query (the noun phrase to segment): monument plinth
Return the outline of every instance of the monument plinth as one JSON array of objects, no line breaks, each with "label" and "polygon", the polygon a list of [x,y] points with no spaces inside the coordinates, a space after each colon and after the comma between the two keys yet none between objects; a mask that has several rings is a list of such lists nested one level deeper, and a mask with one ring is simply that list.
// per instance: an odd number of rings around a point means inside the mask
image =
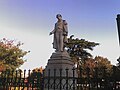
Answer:
[{"label": "monument plinth", "polygon": [[58,52],[52,53],[52,54],[49,60],[48,61],[47,65],[45,69],[45,75],[49,76],[48,75],[48,70],[50,69],[51,70],[50,75],[50,76],[54,76],[54,69],[56,69],[57,76],[60,76],[60,74],[59,70],[62,69],[63,73],[62,71],[62,76],[66,76],[66,69],[68,69],[68,76],[71,77],[73,76],[72,72],[73,74],[72,70],[74,66],[74,63],[71,59],[69,55],[66,51],[62,52]]},{"label": "monument plinth", "polygon": [[[73,83],[73,78],[77,77],[76,71],[75,68],[73,72],[74,64],[74,63],[71,59],[69,55],[66,51],[62,52],[58,52],[52,53],[52,54],[49,60],[48,61],[47,65],[44,72],[44,76],[48,78],[44,80],[45,85],[44,88],[46,90],[70,90],[75,85],[77,81],[75,80]],[[70,78],[72,79],[67,79]],[[69,89],[66,89],[67,88]]]}]

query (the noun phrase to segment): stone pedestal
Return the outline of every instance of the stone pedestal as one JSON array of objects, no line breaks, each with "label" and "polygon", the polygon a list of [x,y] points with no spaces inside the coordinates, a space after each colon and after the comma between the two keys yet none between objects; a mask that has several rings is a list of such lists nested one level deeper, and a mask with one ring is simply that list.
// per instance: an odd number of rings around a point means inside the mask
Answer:
[{"label": "stone pedestal", "polygon": [[66,76],[66,69],[68,69],[68,75],[69,77],[73,77],[73,73],[72,75],[73,71],[72,70],[74,66],[74,63],[71,59],[69,55],[66,51],[62,52],[58,52],[52,53],[52,55],[48,61],[47,65],[45,69],[45,75],[48,76],[48,71],[50,68],[50,76],[54,76],[54,69],[56,69],[57,76],[61,75],[60,74],[59,70],[62,69],[62,76]]},{"label": "stone pedestal", "polygon": [[[67,82],[69,85],[73,83],[73,78],[74,77],[76,77],[77,76],[76,71],[75,69],[73,73],[73,70],[72,70],[74,66],[74,63],[71,59],[69,55],[66,51],[63,52],[58,52],[52,53],[52,54],[49,60],[48,61],[47,65],[45,69],[44,76],[47,77],[53,77],[53,80],[47,81],[45,79],[45,83],[47,83],[46,86],[47,84],[52,85],[54,84],[54,80],[57,80],[55,81],[56,85],[59,84],[60,84],[60,80],[58,79],[56,79],[56,77],[60,78],[60,76],[62,80],[61,81],[61,85],[64,85],[62,86],[61,86],[62,88],[62,90],[67,90],[63,88],[63,86],[68,84],[64,84]],[[66,79],[67,76],[68,78],[71,77],[72,79],[70,79],[67,81],[66,82],[67,77]],[[50,86],[50,90],[55,90],[51,87],[53,86]],[[54,89],[56,90],[60,90],[59,86],[58,88]],[[47,88],[47,86],[45,90],[49,90]],[[65,77],[65,78],[64,80],[63,77]],[[60,70],[61,68],[61,72]],[[54,70],[55,69],[57,70]],[[75,82],[76,84],[76,81]]]}]

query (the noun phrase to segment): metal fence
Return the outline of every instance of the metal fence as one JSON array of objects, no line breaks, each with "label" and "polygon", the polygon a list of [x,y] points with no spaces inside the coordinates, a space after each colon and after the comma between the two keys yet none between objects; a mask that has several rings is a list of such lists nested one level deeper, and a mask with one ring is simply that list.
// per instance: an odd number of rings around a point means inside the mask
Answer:
[{"label": "metal fence", "polygon": [[92,73],[89,68],[86,68],[84,71],[81,67],[78,71],[77,69],[78,76],[76,77],[75,75],[76,69],[73,68],[72,70],[72,74],[73,73],[71,77],[69,77],[68,73],[70,70],[65,68],[66,74],[65,76],[62,76],[63,71],[62,69],[58,69],[59,75],[55,72],[57,72],[57,69],[54,69],[52,72],[53,73],[54,73],[52,77],[51,75],[51,70],[48,70],[48,76],[45,76],[44,72],[42,73],[29,70],[26,73],[26,70],[22,71],[11,71],[7,70],[7,71],[1,73],[0,78],[0,90],[120,90],[120,76],[119,78],[120,72],[115,68],[114,68],[111,75],[108,75],[106,69],[100,70],[97,68],[94,69]]}]

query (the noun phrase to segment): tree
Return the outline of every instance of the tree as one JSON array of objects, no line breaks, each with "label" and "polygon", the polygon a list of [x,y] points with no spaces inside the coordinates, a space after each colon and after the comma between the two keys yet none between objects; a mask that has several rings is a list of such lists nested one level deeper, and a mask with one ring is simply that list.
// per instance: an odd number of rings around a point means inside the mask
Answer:
[{"label": "tree", "polygon": [[98,77],[101,78],[102,76],[102,78],[107,76],[111,76],[112,74],[112,68],[113,66],[110,61],[106,58],[99,56],[94,57],[96,58],[90,58],[86,59],[84,64],[81,65],[82,71],[83,75],[82,73],[83,77],[86,77],[87,75],[86,71],[87,73],[87,68],[89,68],[89,73],[90,77],[94,77],[97,71],[98,71]]},{"label": "tree", "polygon": [[26,60],[23,59],[23,57],[30,51],[24,51],[19,47],[24,44],[20,42],[17,42],[17,43],[13,40],[9,40],[5,38],[4,38],[0,40],[0,65],[1,71],[3,71],[7,69],[11,70],[15,70],[15,69],[20,67],[22,64],[23,66],[23,64]]},{"label": "tree", "polygon": [[96,66],[99,68],[106,68],[108,72],[110,72],[112,68],[113,65],[111,63],[108,59],[100,56],[96,56],[94,59],[96,63]]},{"label": "tree", "polygon": [[82,65],[83,69],[88,67],[89,69],[90,67],[90,73],[92,77],[93,77],[93,76],[95,69],[96,67],[99,72],[98,74],[100,74],[97,76],[102,77],[104,77],[104,75],[108,76],[112,75],[112,68],[113,66],[110,61],[106,58],[100,56],[96,56],[94,59],[92,58],[87,59],[84,66],[83,67]]},{"label": "tree", "polygon": [[67,51],[70,55],[72,59],[75,63],[77,63],[78,66],[80,63],[85,63],[85,60],[88,58],[92,57],[91,53],[88,52],[88,50],[91,50],[92,51],[95,46],[99,45],[99,43],[98,43],[87,41],[84,39],[77,39],[79,38],[73,39],[74,35],[71,35],[69,39],[68,37],[68,43],[65,44],[65,49],[66,47]]},{"label": "tree", "polygon": [[32,71],[34,72],[38,72],[43,73],[43,69],[44,70],[42,67],[41,65],[41,67],[33,69]]}]

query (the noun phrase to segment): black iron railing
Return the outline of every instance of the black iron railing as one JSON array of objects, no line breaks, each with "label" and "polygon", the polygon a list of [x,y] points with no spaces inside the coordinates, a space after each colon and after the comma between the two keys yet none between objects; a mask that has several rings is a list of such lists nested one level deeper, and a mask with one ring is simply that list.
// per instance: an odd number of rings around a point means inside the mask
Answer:
[{"label": "black iron railing", "polygon": [[[103,68],[102,72],[102,76],[99,69],[97,68],[94,69],[92,74],[89,68],[86,69],[86,71],[82,70],[82,68],[81,67],[78,73],[74,67],[72,70],[72,76],[69,76],[69,69],[65,69],[66,75],[63,76],[63,69],[58,69],[60,70],[54,69],[53,71],[51,70],[48,70],[48,76],[46,76],[44,72],[42,73],[29,70],[27,74],[26,70],[22,71],[12,71],[6,70],[6,71],[1,73],[0,76],[0,90],[120,90],[120,79],[119,77],[120,73],[118,69],[114,67],[113,72],[111,75],[107,75],[106,69]],[[54,73],[52,77],[51,75],[51,71]],[[78,76],[76,76],[76,71],[77,73]],[[59,72],[59,76],[58,74],[57,72]]]}]

